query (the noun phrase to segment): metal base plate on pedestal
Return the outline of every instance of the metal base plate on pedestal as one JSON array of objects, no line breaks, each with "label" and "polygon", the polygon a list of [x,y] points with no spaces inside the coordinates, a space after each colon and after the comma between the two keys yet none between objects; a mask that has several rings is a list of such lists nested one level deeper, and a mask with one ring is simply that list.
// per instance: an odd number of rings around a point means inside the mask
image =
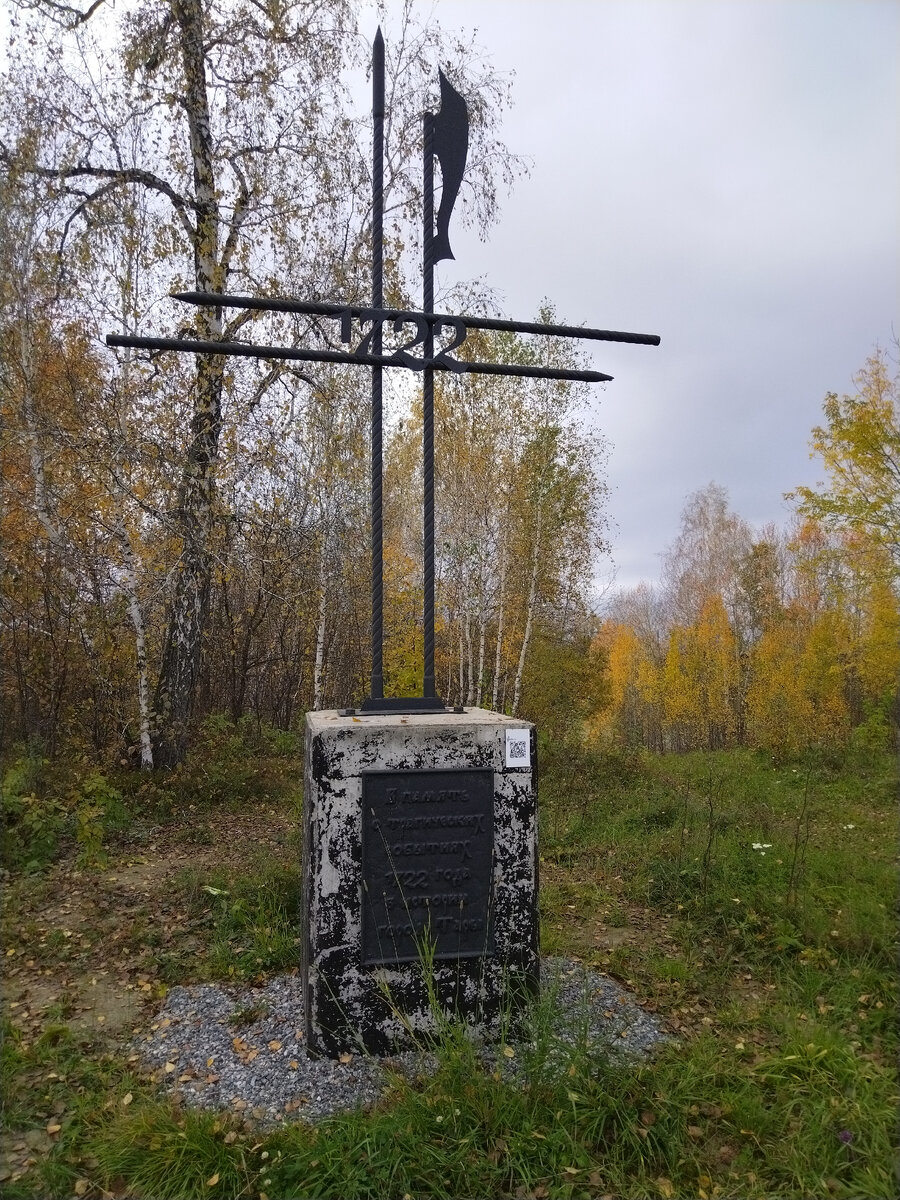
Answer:
[{"label": "metal base plate on pedestal", "polygon": [[426,715],[430,713],[442,714],[451,713],[461,713],[465,711],[462,706],[448,707],[440,697],[375,697],[365,700],[359,709],[348,708],[340,710],[341,716],[370,715]]}]

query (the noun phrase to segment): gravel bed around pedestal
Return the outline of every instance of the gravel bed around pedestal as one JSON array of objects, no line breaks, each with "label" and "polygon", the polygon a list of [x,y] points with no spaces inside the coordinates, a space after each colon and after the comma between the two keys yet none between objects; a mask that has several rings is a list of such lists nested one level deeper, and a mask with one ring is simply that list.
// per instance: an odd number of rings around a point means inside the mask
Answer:
[{"label": "gravel bed around pedestal", "polygon": [[[263,1126],[294,1120],[313,1123],[335,1113],[376,1103],[389,1084],[388,1069],[411,1076],[434,1070],[434,1058],[425,1052],[407,1051],[385,1059],[348,1053],[339,1061],[309,1057],[304,1046],[301,984],[299,974],[274,977],[264,986],[207,984],[172,988],[161,1011],[135,1047],[145,1065],[188,1106],[235,1112]],[[542,995],[555,1000],[545,1069],[566,1061],[572,1045],[581,1044],[625,1058],[645,1055],[653,1046],[668,1039],[656,1017],[640,1008],[627,990],[609,978],[566,958],[543,959],[541,969]],[[486,1042],[478,1049],[485,1066],[513,1080],[523,1072],[517,1055],[505,1056],[499,1044]]]}]

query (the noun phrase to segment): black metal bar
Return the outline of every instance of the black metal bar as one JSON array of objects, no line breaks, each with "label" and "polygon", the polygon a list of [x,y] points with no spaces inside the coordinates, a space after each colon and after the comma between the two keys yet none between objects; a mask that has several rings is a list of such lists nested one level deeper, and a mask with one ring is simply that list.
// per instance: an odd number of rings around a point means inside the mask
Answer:
[{"label": "black metal bar", "polygon": [[[383,421],[382,410],[383,390],[382,367],[374,364],[371,369],[371,684],[370,700],[383,701]],[[372,65],[373,83],[373,167],[372,180],[373,202],[372,233],[372,306],[376,309],[383,307],[383,165],[385,98],[384,75],[384,40],[379,26],[374,40]],[[382,326],[377,322],[372,341],[373,356],[382,356]]]},{"label": "black metal bar", "polygon": [[366,715],[408,715],[428,713],[464,712],[463,707],[446,708],[444,703],[439,697],[381,697],[377,703],[370,699],[365,701],[358,710],[350,708],[341,710],[341,715],[355,715],[357,711]]},{"label": "black metal bar", "polygon": [[[266,311],[296,312],[301,314],[338,317],[345,313],[355,317],[371,314],[371,310],[359,305],[345,305],[328,302],[310,302],[276,298],[272,299],[197,292],[172,293],[172,298],[188,303],[203,305],[217,304],[221,306]],[[495,318],[488,318],[460,315],[459,319],[470,329],[492,330],[648,345],[659,345],[661,338],[656,335],[596,329],[576,326],[543,324]],[[423,317],[431,323],[451,319],[449,314],[417,313],[410,310],[379,309],[378,316],[386,320],[413,320],[417,317]]]},{"label": "black metal bar", "polygon": [[[391,356],[358,355],[337,351],[322,351],[257,345],[240,342],[224,342],[188,339],[137,337],[110,334],[105,338],[107,346],[166,351],[183,351],[201,354],[220,354],[229,356],[347,364],[361,366],[377,366],[410,369],[410,365]],[[612,380],[612,376],[600,372],[571,370],[503,364],[459,361],[451,366],[439,358],[431,361],[423,360],[416,369],[428,367],[434,370],[449,371],[453,373],[503,375],[516,377],[556,379],[580,382],[607,382]]]},{"label": "black metal bar", "polygon": [[[424,669],[423,694],[425,698],[436,697],[434,658],[434,393],[434,367],[428,366],[424,370],[423,391],[423,579],[424,601]],[[424,147],[424,187],[423,208],[424,226],[423,249],[423,307],[426,312],[433,311],[434,237],[433,186],[434,166],[433,131],[433,115],[426,112],[423,119]],[[426,361],[434,358],[433,326],[429,322],[425,350]]]}]

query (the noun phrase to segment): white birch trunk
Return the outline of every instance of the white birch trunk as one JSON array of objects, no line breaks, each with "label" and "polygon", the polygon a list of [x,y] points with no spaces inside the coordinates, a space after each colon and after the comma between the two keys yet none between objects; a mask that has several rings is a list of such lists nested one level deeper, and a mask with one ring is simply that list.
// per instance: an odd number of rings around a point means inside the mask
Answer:
[{"label": "white birch trunk", "polygon": [[[450,700],[453,675],[453,657],[452,652],[448,648],[447,659],[447,680],[446,687],[443,694],[447,699],[448,704]],[[455,615],[451,611],[448,616],[447,628],[449,632],[452,627]]]},{"label": "white birch trunk", "polygon": [[143,616],[138,597],[138,582],[137,561],[126,530],[120,518],[117,530],[117,536],[123,552],[123,573],[129,613],[134,628],[138,679],[139,733],[141,770],[152,770],[154,765],[153,758],[150,715],[150,700],[147,667],[146,633]]},{"label": "white birch trunk", "polygon": [[325,575],[327,539],[326,530],[323,531],[319,560],[319,579],[320,583],[314,673],[314,689],[313,707],[317,712],[322,708],[324,687],[324,659],[326,635],[326,586]]},{"label": "white birch trunk", "polygon": [[476,683],[475,706],[480,708],[482,697],[486,634],[483,603],[479,604],[479,632],[478,661]]},{"label": "white birch trunk", "polygon": [[505,541],[501,549],[499,602],[496,647],[491,705],[492,711],[498,711],[499,689],[502,664],[502,649],[504,626],[506,575],[506,547]]},{"label": "white birch trunk", "polygon": [[535,541],[532,557],[532,565],[526,614],[526,620],[521,649],[516,672],[511,715],[516,717],[521,693],[521,687],[526,657],[532,629],[537,587],[538,566],[541,546],[542,506],[539,500],[536,510],[536,520]]},{"label": "white birch trunk", "polygon": [[462,611],[460,611],[459,628],[459,652],[458,675],[458,704],[463,705],[464,689],[464,619]]},{"label": "white birch trunk", "polygon": [[[215,356],[198,356],[195,368],[190,438],[180,486],[178,531],[181,541],[181,558],[168,618],[168,626],[157,685],[155,707],[163,723],[156,755],[159,766],[174,767],[183,757],[199,679],[209,601],[212,569],[210,539],[213,528],[221,419],[223,362]],[[204,12],[201,0],[173,0],[172,13],[178,26],[184,76],[182,102],[187,120],[193,181],[194,227],[192,233],[195,284],[198,291],[217,292],[226,277],[229,241],[220,260],[220,212],[215,173],[216,162],[208,98],[204,41]],[[224,329],[220,309],[201,307],[196,311],[197,331],[205,340],[219,340]],[[240,224],[231,223],[235,234]]]},{"label": "white birch trunk", "polygon": [[473,655],[473,646],[471,632],[471,612],[467,606],[465,624],[465,634],[467,663],[468,683],[466,699],[466,706],[470,707],[474,704],[475,686]]},{"label": "white birch trunk", "polygon": [[24,380],[22,411],[28,444],[28,451],[34,486],[34,499],[36,512],[49,542],[57,549],[62,549],[62,532],[53,515],[47,483],[43,453],[40,448],[34,404],[35,374],[29,314],[20,323],[20,348],[21,364]]}]

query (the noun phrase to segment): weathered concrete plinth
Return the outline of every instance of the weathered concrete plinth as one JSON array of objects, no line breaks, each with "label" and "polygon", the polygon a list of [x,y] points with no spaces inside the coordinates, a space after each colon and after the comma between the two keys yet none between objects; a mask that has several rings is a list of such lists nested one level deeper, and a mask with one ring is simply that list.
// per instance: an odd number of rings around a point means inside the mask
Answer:
[{"label": "weathered concrete plinth", "polygon": [[[459,713],[342,716],[334,710],[307,714],[302,877],[302,973],[307,1043],[311,1052],[334,1057],[347,1050],[386,1054],[410,1047],[412,1032],[424,1034],[435,1027],[424,974],[442,1011],[458,1013],[473,1026],[487,1032],[538,984],[537,829],[535,727],[480,708]],[[423,973],[423,951],[430,947],[432,966]]]}]

